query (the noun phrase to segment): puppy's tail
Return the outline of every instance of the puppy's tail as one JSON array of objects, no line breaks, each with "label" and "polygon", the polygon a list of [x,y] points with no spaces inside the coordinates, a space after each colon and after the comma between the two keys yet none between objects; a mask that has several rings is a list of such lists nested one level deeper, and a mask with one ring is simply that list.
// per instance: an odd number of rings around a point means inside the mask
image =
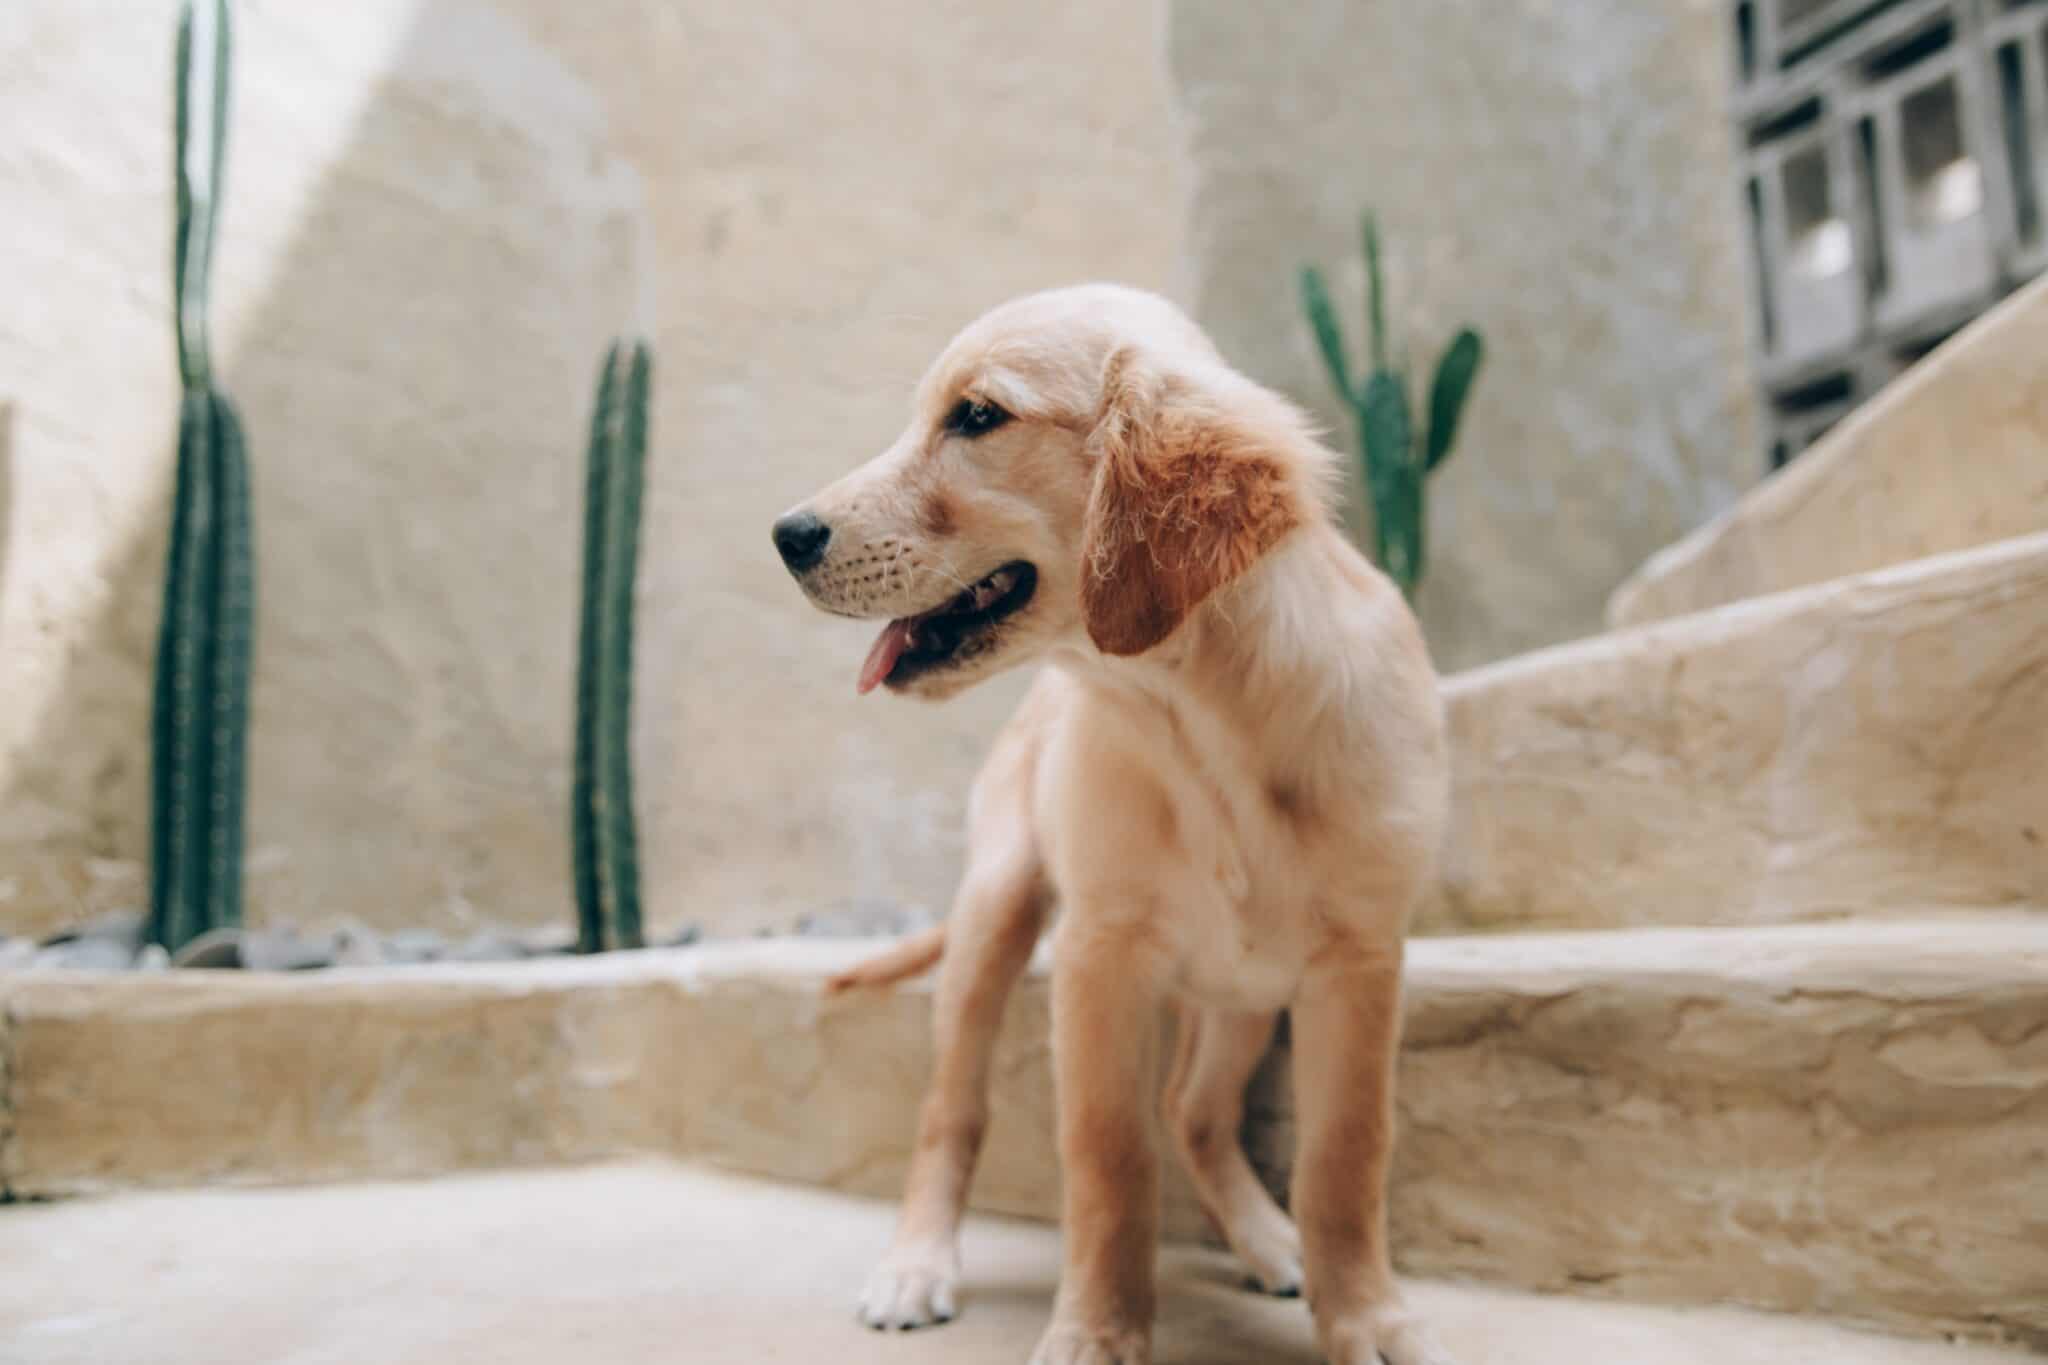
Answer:
[{"label": "puppy's tail", "polygon": [[834,996],[849,990],[887,986],[920,974],[935,965],[943,955],[946,925],[942,922],[921,932],[907,937],[886,951],[828,979],[824,988],[826,996]]}]

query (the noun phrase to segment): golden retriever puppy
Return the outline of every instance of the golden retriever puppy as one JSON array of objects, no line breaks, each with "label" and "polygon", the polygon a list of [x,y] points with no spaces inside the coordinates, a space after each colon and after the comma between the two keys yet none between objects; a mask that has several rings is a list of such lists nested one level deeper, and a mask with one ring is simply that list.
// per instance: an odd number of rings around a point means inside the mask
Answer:
[{"label": "golden retriever puppy", "polygon": [[[884,622],[858,673],[858,688],[939,699],[1027,661],[1048,665],[995,744],[970,798],[968,862],[947,931],[935,1006],[937,1057],[897,1234],[863,1301],[871,1325],[914,1326],[952,1316],[958,1272],[956,1233],[985,1124],[991,1047],[1006,999],[1054,902],[1052,1016],[1064,1197],[1063,1281],[1033,1365],[1133,1365],[1150,1359],[1159,1160],[1147,1135],[1151,1042],[1169,1002],[1182,1010],[1181,1045],[1167,1097],[1168,1127],[1207,1209],[1268,1288],[1304,1285],[1321,1344],[1332,1365],[1443,1365],[1447,1358],[1404,1304],[1389,1265],[1384,1212],[1404,925],[1431,871],[1448,808],[1444,727],[1432,665],[1401,595],[1346,542],[1327,506],[1336,461],[1287,402],[1232,370],[1198,328],[1164,299],[1120,287],[1090,286],[1030,295],[1000,307],[961,331],[920,383],[909,428],[884,452],[777,521],[773,541],[807,597],[826,612]],[[1299,1154],[1290,1198],[1300,1231],[1265,1193],[1236,1140],[1244,1086],[1284,1009],[1291,1008]],[[928,935],[878,972],[912,969],[940,953]]]}]

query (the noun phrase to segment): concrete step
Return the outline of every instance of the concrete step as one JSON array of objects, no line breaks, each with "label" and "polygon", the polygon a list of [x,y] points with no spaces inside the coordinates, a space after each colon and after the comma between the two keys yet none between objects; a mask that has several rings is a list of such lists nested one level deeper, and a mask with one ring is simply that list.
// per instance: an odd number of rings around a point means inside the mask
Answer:
[{"label": "concrete step", "polygon": [[[1737,1303],[1877,1321],[1916,1331],[2048,1339],[2048,916],[1948,914],[1925,922],[1422,939],[1411,950],[1392,1230],[1404,1268],[1666,1302]],[[6,1085],[0,1115],[0,1172],[14,1194],[64,1194],[151,1184],[349,1179],[656,1152],[886,1198],[898,1191],[930,1062],[928,987],[825,1001],[823,977],[874,950],[872,943],[764,942],[560,963],[339,972],[288,978],[43,975],[0,981]],[[1015,997],[996,1059],[995,1117],[975,1200],[981,1209],[1053,1218],[1058,1190],[1043,978],[1031,977]],[[1288,1112],[1269,1097],[1252,1119],[1247,1141],[1273,1166],[1284,1166]],[[1205,1228],[1176,1172],[1166,1192],[1168,1228],[1185,1237]]]},{"label": "concrete step", "polygon": [[2048,338],[2048,278],[2021,290],[1921,360],[1779,473],[1758,485],[1724,514],[1652,558],[1613,594],[1608,607],[1610,625],[1634,625],[2048,529]]},{"label": "concrete step", "polygon": [[1749,923],[1922,912],[1928,906],[2048,905],[2048,533],[2039,534],[1585,640],[1453,677],[1447,682],[1456,805],[1438,899],[1424,909],[1422,925],[1436,931]]},{"label": "concrete step", "polygon": [[[317,1189],[164,1193],[0,1211],[0,1356],[14,1365],[200,1365],[259,1360],[271,1365],[611,1362],[830,1362],[834,1365],[913,1365],[962,1361],[1023,1363],[1049,1314],[1058,1268],[1058,1235],[1046,1226],[978,1216],[965,1228],[962,1318],[942,1330],[877,1335],[856,1325],[849,1305],[892,1224],[888,1205],[681,1166],[640,1164]],[[1661,1309],[1420,1282],[1407,1291],[1463,1365],[1730,1365],[2018,1365],[2018,1351],[1883,1337],[1814,1321],[1728,1310]],[[1180,1247],[1163,1256],[1156,1365],[1313,1365],[1318,1359],[1301,1302],[1266,1299],[1237,1288],[1237,1269],[1219,1253]]]}]

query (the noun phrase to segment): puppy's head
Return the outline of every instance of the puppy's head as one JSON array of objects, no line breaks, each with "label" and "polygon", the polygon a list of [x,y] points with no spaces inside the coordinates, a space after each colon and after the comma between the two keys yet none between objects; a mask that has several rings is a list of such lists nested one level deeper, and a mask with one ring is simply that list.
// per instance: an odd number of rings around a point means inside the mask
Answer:
[{"label": "puppy's head", "polygon": [[1202,601],[1246,570],[1290,531],[1322,515],[1319,486],[1330,460],[1288,403],[1229,369],[1197,326],[1160,297],[1116,287],[1090,286],[1027,296],[984,315],[953,340],[919,385],[909,427],[885,452],[776,521],[773,542],[812,602],[835,615],[886,620],[862,668],[858,686],[940,698],[1052,648],[1073,647],[1110,655],[1140,654],[1165,640]]}]

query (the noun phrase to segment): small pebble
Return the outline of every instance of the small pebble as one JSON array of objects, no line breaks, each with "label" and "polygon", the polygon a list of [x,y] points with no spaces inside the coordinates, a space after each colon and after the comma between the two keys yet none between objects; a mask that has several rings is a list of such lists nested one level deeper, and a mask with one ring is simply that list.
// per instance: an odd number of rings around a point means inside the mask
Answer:
[{"label": "small pebble", "polygon": [[235,969],[244,966],[242,951],[242,930],[231,927],[221,927],[204,932],[183,945],[170,959],[172,965],[182,969]]}]

